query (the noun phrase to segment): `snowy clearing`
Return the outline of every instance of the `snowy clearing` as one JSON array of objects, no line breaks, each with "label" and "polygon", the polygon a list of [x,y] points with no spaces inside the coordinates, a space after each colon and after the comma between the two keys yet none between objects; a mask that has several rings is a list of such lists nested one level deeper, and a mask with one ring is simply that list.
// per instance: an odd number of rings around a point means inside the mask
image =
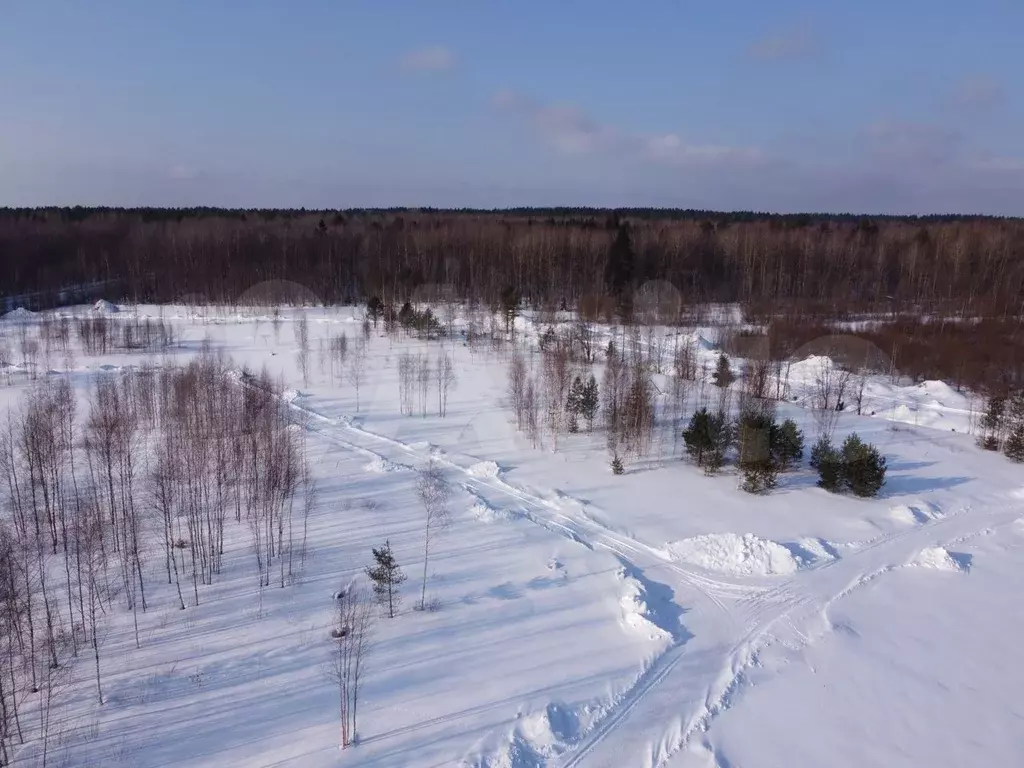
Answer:
[{"label": "snowy clearing", "polygon": [[[45,315],[16,311],[0,319],[0,341],[9,352],[0,375],[0,404],[17,409],[40,379],[68,377],[85,421],[92,377],[185,364],[208,349],[230,360],[230,380],[248,387],[243,368],[281,378],[280,404],[300,432],[318,492],[309,519],[308,558],[285,585],[259,586],[248,526],[227,521],[221,572],[182,610],[165,573],[158,517],[145,517],[147,610],[135,616],[118,601],[102,623],[100,650],[105,702],[97,703],[91,655],[79,654],[54,696],[45,764],[57,766],[456,766],[486,768],[669,766],[710,768],[1013,765],[1024,761],[1024,665],[1014,660],[1024,621],[1024,472],[1001,456],[978,450],[971,435],[976,400],[939,382],[909,383],[873,375],[865,383],[861,417],[847,409],[837,415],[837,438],[855,431],[879,447],[890,463],[885,487],[874,500],[826,493],[805,461],[765,496],[744,493],[733,466],[710,478],[685,458],[676,422],[657,423],[650,449],[614,476],[600,426],[535,442],[517,428],[508,393],[508,364],[514,349],[537,371],[545,327],[519,316],[513,341],[470,340],[470,316],[453,317],[454,336],[425,339],[363,327],[363,313],[352,308],[283,310],[109,305],[102,302],[73,314],[117,324],[152,319],[173,327],[174,343],[160,350],[59,351],[18,342]],[[360,701],[356,745],[339,750],[338,688],[327,678],[335,595],[358,578],[386,539],[409,577],[397,618],[376,617]],[[431,610],[414,610],[424,566],[423,517],[417,481],[428,467],[442,473],[451,490],[449,523],[431,544],[426,591]],[[707,383],[718,355],[715,328],[657,329],[645,349],[691,340],[700,364],[689,405],[719,396]],[[828,361],[810,358],[792,364],[778,412],[813,436],[812,383]],[[43,765],[36,696],[26,693],[25,744],[17,746],[15,765]],[[403,356],[429,361],[432,373],[402,389]],[[300,317],[308,321],[309,355],[304,378],[298,340]],[[444,402],[438,372],[448,355],[456,375]],[[670,360],[652,376],[661,402],[668,390]],[[596,349],[619,337],[615,329],[595,326]],[[330,350],[343,332],[349,349],[342,364]]]}]

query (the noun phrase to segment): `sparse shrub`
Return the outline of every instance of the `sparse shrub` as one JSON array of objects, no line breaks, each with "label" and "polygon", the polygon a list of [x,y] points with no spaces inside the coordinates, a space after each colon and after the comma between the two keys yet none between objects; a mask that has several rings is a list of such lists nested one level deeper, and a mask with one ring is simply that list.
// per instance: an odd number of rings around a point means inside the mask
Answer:
[{"label": "sparse shrub", "polygon": [[384,312],[384,304],[380,297],[374,294],[367,302],[367,312],[375,328],[377,327],[378,321],[381,316]]}]

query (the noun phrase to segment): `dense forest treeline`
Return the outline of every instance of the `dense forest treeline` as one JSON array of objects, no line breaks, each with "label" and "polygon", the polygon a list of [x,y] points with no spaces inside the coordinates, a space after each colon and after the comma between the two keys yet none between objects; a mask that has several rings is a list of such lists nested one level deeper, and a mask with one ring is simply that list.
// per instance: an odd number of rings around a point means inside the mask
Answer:
[{"label": "dense forest treeline", "polygon": [[685,304],[735,300],[754,312],[801,305],[814,314],[874,311],[1019,318],[1024,300],[1024,220],[983,217],[869,217],[834,215],[781,215],[645,209],[520,209],[501,211],[452,211],[413,209],[331,211],[184,209],[0,209],[0,295],[30,297],[25,303],[42,306],[61,302],[60,290],[90,285],[105,298],[163,302],[198,296],[211,301],[236,301],[258,283],[277,280],[298,282],[323,302],[357,301],[375,293],[389,300],[405,299],[426,283],[451,286],[460,297],[494,303],[510,289],[534,306],[576,306],[587,297],[621,296],[652,280],[672,284]]}]

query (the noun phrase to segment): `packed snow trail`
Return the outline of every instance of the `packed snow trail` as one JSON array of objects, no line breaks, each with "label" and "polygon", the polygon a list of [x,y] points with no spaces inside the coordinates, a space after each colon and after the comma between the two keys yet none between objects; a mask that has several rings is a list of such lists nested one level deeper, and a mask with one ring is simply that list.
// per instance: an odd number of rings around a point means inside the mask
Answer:
[{"label": "packed snow trail", "polygon": [[715,717],[730,706],[758,652],[779,639],[794,647],[809,643],[808,625],[827,621],[827,609],[846,595],[890,571],[911,561],[914,555],[929,546],[961,542],[984,531],[1012,523],[1022,515],[1020,507],[990,511],[963,510],[940,519],[935,523],[883,537],[848,556],[799,573],[755,602],[749,627],[732,644],[696,639],[681,650],[680,658],[671,662],[656,683],[639,691],[621,712],[613,714],[595,728],[573,752],[553,764],[559,768],[637,766],[663,766],[690,744],[695,735],[706,731]]},{"label": "packed snow trail", "polygon": [[572,750],[549,762],[553,768],[618,768],[625,765],[645,767],[663,766],[708,728],[715,717],[730,707],[759,651],[780,638],[797,645],[809,643],[806,625],[820,620],[831,604],[890,570],[905,564],[925,547],[960,541],[1020,518],[1022,509],[983,510],[965,509],[916,527],[884,535],[840,557],[802,570],[779,584],[778,578],[720,579],[667,560],[664,552],[598,524],[586,512],[587,504],[559,492],[543,493],[504,481],[496,467],[479,460],[464,465],[440,451],[423,449],[368,430],[349,421],[325,416],[292,400],[287,401],[309,430],[333,443],[405,469],[416,469],[430,460],[461,475],[460,485],[491,508],[506,510],[584,547],[608,549],[637,571],[660,580],[675,590],[677,603],[687,606],[687,628],[694,633],[686,642],[675,641],[644,670],[633,684]]}]

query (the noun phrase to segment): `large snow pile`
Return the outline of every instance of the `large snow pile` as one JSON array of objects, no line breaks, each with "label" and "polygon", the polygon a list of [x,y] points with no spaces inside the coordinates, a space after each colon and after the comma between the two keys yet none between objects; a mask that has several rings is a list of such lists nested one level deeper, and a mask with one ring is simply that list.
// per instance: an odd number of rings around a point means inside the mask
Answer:
[{"label": "large snow pile", "polygon": [[377,474],[400,471],[406,468],[395,463],[384,457],[379,455],[373,457],[370,461],[362,467],[365,471]]},{"label": "large snow pile", "polygon": [[914,557],[907,565],[910,566],[950,572],[963,572],[967,570],[967,565],[956,559],[945,549],[941,547],[931,547],[923,550]]},{"label": "large snow pile", "polygon": [[624,582],[623,592],[620,598],[620,607],[622,611],[622,620],[624,625],[645,635],[652,640],[659,639],[671,639],[671,633],[659,626],[653,618],[648,604],[646,591],[640,582],[624,573],[619,573]]},{"label": "large snow pile", "polygon": [[579,740],[581,734],[590,729],[603,713],[600,707],[585,705],[577,709],[558,702],[552,702],[542,709],[518,714],[514,727],[494,754],[482,755],[464,760],[462,764],[476,768],[524,768],[546,764],[562,755]]},{"label": "large snow pile", "polygon": [[925,503],[912,505],[900,504],[890,507],[890,515],[893,519],[902,523],[914,525],[919,524],[924,524],[932,521],[941,516],[938,511],[932,505]]},{"label": "large snow pile", "polygon": [[35,317],[35,313],[23,307],[19,307],[3,315],[2,319],[14,321],[31,319]]},{"label": "large snow pile", "polygon": [[94,304],[91,310],[94,314],[101,315],[108,315],[120,313],[120,308],[116,305],[108,301],[100,299]]},{"label": "large snow pile", "polygon": [[466,472],[473,477],[483,479],[499,477],[500,472],[500,467],[495,461],[481,461],[471,466]]},{"label": "large snow pile", "polygon": [[795,573],[804,564],[790,550],[778,543],[749,534],[726,533],[701,535],[671,543],[667,547],[668,554],[674,559],[690,563],[711,571],[741,575],[753,575],[764,576]]}]

